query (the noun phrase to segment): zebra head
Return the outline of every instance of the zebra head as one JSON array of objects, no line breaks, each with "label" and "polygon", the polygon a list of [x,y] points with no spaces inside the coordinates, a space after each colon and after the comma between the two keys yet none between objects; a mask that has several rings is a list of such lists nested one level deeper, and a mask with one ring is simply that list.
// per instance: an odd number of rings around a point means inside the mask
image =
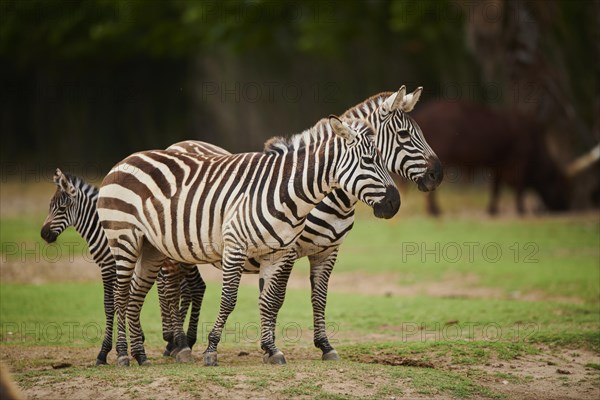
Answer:
[{"label": "zebra head", "polygon": [[398,91],[385,99],[380,105],[370,116],[369,120],[376,129],[377,133],[376,141],[378,147],[381,151],[386,166],[389,170],[415,182],[421,191],[432,191],[440,184],[443,178],[443,171],[441,162],[426,141],[420,128],[413,118],[406,114],[412,111],[422,92],[422,87],[417,88],[413,93],[407,95],[404,84]]},{"label": "zebra head", "polygon": [[77,203],[76,199],[78,191],[70,176],[62,173],[57,167],[53,180],[58,187],[50,202],[49,213],[43,225],[41,232],[42,238],[48,243],[53,243],[62,232],[68,227],[75,224]]},{"label": "zebra head", "polygon": [[375,217],[390,219],[397,213],[400,207],[400,195],[393,181],[385,167],[374,141],[375,135],[372,127],[368,122],[356,119],[343,122],[334,116],[330,116],[329,122],[335,134],[344,139],[346,145],[334,173],[337,181],[342,189],[352,194],[368,205],[373,208]]}]

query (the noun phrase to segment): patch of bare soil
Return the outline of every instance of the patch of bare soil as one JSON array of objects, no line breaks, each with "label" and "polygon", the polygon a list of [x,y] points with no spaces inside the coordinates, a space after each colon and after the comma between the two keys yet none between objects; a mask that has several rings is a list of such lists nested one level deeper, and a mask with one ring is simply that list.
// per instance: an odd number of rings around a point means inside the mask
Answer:
[{"label": "patch of bare soil", "polygon": [[424,368],[436,368],[432,362],[411,358],[407,358],[394,355],[380,355],[374,356],[370,355],[366,355],[358,358],[359,362],[374,364],[388,365],[393,366],[404,366]]},{"label": "patch of bare soil", "polygon": [[565,349],[554,349],[544,346],[541,354],[521,357],[510,360],[494,360],[482,365],[453,365],[448,360],[438,359],[433,362],[402,357],[392,354],[385,354],[361,355],[356,357],[355,361],[372,364],[372,363],[395,366],[408,366],[424,368],[433,368],[452,371],[459,374],[464,374],[477,383],[495,392],[505,394],[507,398],[530,399],[600,399],[600,371],[589,366],[591,364],[600,364],[600,354],[584,349],[573,350]]},{"label": "patch of bare soil", "polygon": [[[318,359],[313,349],[299,348],[286,350],[288,367],[264,365],[259,351],[249,351],[247,355],[240,355],[238,350],[220,352],[220,364],[242,369],[234,373],[228,372],[213,379],[211,373],[206,374],[201,371],[211,371],[200,365],[200,353],[196,353],[198,373],[190,372],[189,378],[175,377],[161,373],[161,366],[174,363],[173,359],[161,357],[151,357],[154,366],[141,368],[133,365],[128,370],[108,370],[104,367],[91,366],[96,350],[52,347],[35,347],[1,346],[0,358],[9,366],[26,397],[30,399],[73,399],[86,398],[109,399],[121,397],[134,398],[174,399],[206,398],[225,399],[238,398],[261,399],[314,398],[313,387],[317,387],[328,394],[364,398],[378,397],[379,390],[390,385],[390,377],[374,375],[373,371],[349,368],[348,364],[327,363],[330,368],[315,370],[305,361]],[[394,381],[394,385],[402,387],[402,396],[394,397],[400,399],[418,399],[433,398],[439,400],[449,399],[448,395],[423,396],[410,386],[410,381]],[[51,367],[68,359],[73,366],[58,370]],[[257,372],[261,373],[260,379],[268,383],[257,385]],[[149,353],[158,354],[158,349],[152,349]],[[109,375],[100,374],[104,369]],[[282,379],[281,371],[286,372]],[[249,373],[248,366],[252,367]]]},{"label": "patch of bare soil", "polygon": [[32,213],[42,213],[47,212],[50,200],[56,189],[56,187],[52,180],[52,173],[49,176],[23,182],[19,181],[13,182],[3,182],[0,188],[0,217],[16,217],[29,215]]},{"label": "patch of bare soil", "polygon": [[[402,277],[401,273],[373,273],[336,271],[330,278],[329,291],[353,294],[408,297],[413,296],[428,296],[440,298],[466,298],[505,299],[528,301],[552,301],[577,304],[583,304],[583,300],[577,297],[557,296],[550,296],[542,291],[520,292],[507,293],[499,288],[482,287],[479,283],[479,278],[476,274],[458,275],[448,275],[439,281],[420,282],[409,285],[401,285]],[[67,281],[79,282],[90,281],[100,281],[100,270],[93,262],[81,255],[69,260],[62,260],[55,262],[44,262],[26,263],[18,261],[6,261],[0,264],[0,281],[4,283],[26,283],[41,284]],[[310,290],[310,282],[307,272],[293,269],[287,288]],[[199,265],[200,271],[207,284],[222,284],[222,271],[210,265]],[[258,274],[244,274],[240,285],[258,287]]]},{"label": "patch of bare soil", "polygon": [[33,387],[29,388],[24,391],[28,399],[103,399],[128,398],[134,395],[139,398],[149,398],[165,400],[176,398],[185,399],[189,399],[194,398],[190,395],[173,389],[173,386],[168,378],[158,378],[147,384],[143,385],[137,385],[135,390],[125,387],[119,387],[109,386],[103,382],[81,377],[72,377],[68,381],[60,382],[45,382],[41,381]]},{"label": "patch of bare soil", "polygon": [[33,284],[38,285],[49,283],[58,283],[68,281],[72,282],[101,281],[101,276],[99,267],[94,263],[81,256],[77,256],[71,261],[67,260],[54,262],[43,261],[33,262],[27,262],[7,260],[0,264],[0,282],[7,283]]},{"label": "patch of bare soil", "polygon": [[[522,293],[508,293],[498,288],[483,287],[479,285],[479,278],[476,274],[458,275],[447,275],[442,280],[435,282],[428,281],[407,285],[397,283],[402,281],[402,275],[398,273],[380,273],[372,274],[361,272],[343,272],[339,271],[332,274],[329,285],[329,289],[335,292],[355,294],[408,297],[421,295],[442,298],[465,298],[508,299],[530,301],[552,301],[582,304],[583,300],[577,297],[557,296],[549,296],[541,291]],[[287,287],[302,289],[310,289],[310,283],[307,274],[292,274]]]},{"label": "patch of bare soil", "polygon": [[587,350],[547,349],[542,354],[524,357],[507,361],[496,361],[470,368],[452,367],[457,371],[464,371],[468,374],[468,370],[483,371],[485,375],[478,379],[480,384],[488,387],[494,391],[505,394],[510,398],[529,399],[600,399],[600,371],[586,366],[586,364],[600,364],[600,354]]},{"label": "patch of bare soil", "polygon": [[[72,368],[79,368],[92,374],[94,370],[104,368],[94,366],[97,349],[88,349],[38,346],[25,348],[18,346],[0,346],[0,359],[9,365],[14,377],[24,374],[37,374],[24,380],[19,385],[27,399],[107,399],[136,397],[140,398],[169,399],[189,399],[193,398],[190,394],[178,390],[169,377],[160,376],[156,377],[150,377],[142,382],[136,382],[132,385],[127,382],[109,382],[105,379],[98,379],[92,376],[73,376]],[[161,364],[172,360],[159,358],[156,363]],[[62,364],[62,369],[56,367]]]}]

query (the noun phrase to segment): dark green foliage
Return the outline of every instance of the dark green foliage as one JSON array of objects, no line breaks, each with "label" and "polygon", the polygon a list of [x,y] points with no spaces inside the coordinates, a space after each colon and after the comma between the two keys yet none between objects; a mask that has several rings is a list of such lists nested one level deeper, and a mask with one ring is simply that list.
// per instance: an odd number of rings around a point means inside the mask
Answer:
[{"label": "dark green foliage", "polygon": [[[66,159],[107,168],[123,156],[137,150],[164,147],[176,141],[190,138],[210,141],[236,151],[259,149],[266,138],[307,128],[324,115],[341,112],[372,94],[406,85],[410,88],[425,86],[425,100],[437,97],[498,101],[498,94],[488,88],[504,87],[500,82],[482,82],[477,57],[468,49],[466,32],[473,13],[469,2],[427,0],[335,1],[308,0],[294,1],[202,1],[84,0],[80,1],[6,0],[0,2],[0,67],[3,137],[2,156],[5,161],[26,164],[43,163],[42,170]],[[565,101],[572,102],[584,122],[578,129],[579,134],[591,126],[595,113],[592,107],[597,86],[597,23],[594,2],[581,1],[527,2],[533,19],[539,23],[543,55],[555,70]],[[226,88],[238,86],[237,95],[206,95],[204,83]],[[299,88],[302,94],[291,99],[282,90]],[[274,97],[266,94],[270,85],[277,88]],[[253,97],[256,85],[263,93]]]}]

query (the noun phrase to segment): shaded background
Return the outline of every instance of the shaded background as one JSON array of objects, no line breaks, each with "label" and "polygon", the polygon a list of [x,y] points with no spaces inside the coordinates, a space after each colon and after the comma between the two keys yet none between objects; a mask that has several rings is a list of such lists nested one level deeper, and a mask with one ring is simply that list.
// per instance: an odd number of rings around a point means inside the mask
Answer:
[{"label": "shaded background", "polygon": [[275,135],[290,134],[306,129],[323,116],[340,113],[371,95],[406,84],[409,91],[420,85],[426,89],[420,103],[435,99],[482,102],[498,109],[517,109],[542,122],[547,129],[547,144],[556,160],[564,165],[593,146],[600,138],[599,42],[600,10],[599,1],[441,0],[318,1],[141,1],[133,0],[43,1],[1,1],[0,39],[1,118],[3,179],[27,179],[42,175],[49,179],[56,166],[98,181],[110,167],[133,151],[163,148],[179,140],[198,139],[214,143],[234,152],[260,150],[265,139]]}]

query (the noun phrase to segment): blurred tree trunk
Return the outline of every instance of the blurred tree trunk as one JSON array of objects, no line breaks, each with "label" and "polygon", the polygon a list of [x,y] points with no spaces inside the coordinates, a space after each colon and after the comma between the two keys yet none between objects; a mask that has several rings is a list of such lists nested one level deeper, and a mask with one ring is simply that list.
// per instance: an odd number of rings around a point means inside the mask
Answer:
[{"label": "blurred tree trunk", "polygon": [[[533,117],[547,127],[549,148],[563,167],[581,153],[591,148],[600,140],[598,129],[600,114],[598,110],[598,59],[599,49],[597,40],[593,49],[581,44],[576,34],[565,29],[565,19],[572,18],[573,14],[592,17],[591,25],[584,20],[579,21],[582,29],[594,29],[596,35],[586,35],[598,38],[599,3],[584,1],[563,2],[553,1],[487,0],[479,2],[462,1],[461,5],[467,16],[466,20],[467,44],[479,62],[484,80],[498,84],[502,89],[504,107]],[[574,203],[576,207],[587,207],[590,202],[581,199],[592,199],[591,192],[597,191],[597,183],[590,181],[589,174],[583,174],[575,179]],[[596,70],[591,74],[587,70],[573,64],[583,64]]]}]

